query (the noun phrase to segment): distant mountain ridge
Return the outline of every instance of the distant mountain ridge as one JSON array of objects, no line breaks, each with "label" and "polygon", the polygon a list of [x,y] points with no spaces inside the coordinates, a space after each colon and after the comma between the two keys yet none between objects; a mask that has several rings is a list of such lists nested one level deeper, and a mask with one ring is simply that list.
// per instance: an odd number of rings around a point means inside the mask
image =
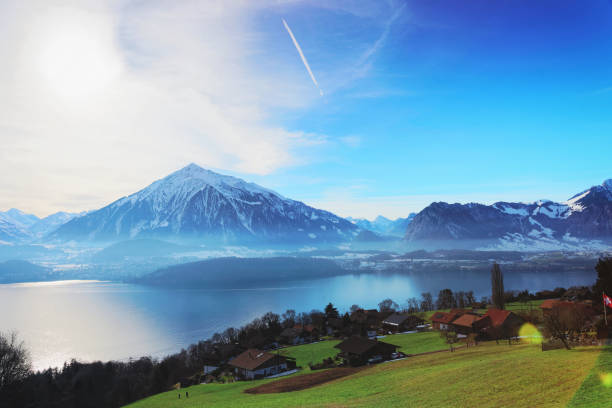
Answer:
[{"label": "distant mountain ridge", "polygon": [[404,239],[407,244],[431,249],[460,247],[465,248],[526,250],[579,249],[608,248],[612,240],[612,178],[577,194],[563,203],[541,200],[531,203],[497,202],[491,205],[434,202],[418,213],[394,220],[379,216],[373,220],[339,217],[331,213],[282,196],[276,192],[238,178],[219,174],[191,164],[141,190],[97,210],[79,214],[60,212],[41,219],[16,209],[0,213],[0,245],[33,242],[49,239],[61,241],[105,241],[118,242],[133,239],[194,238],[199,243],[233,244],[238,243],[315,245],[325,243],[352,242],[366,244]]},{"label": "distant mountain ridge", "polygon": [[35,238],[40,238],[56,229],[63,224],[76,217],[85,213],[75,214],[77,213],[59,212],[55,213],[41,219],[35,215],[26,213],[17,209],[13,208],[4,212],[0,212],[0,241],[13,242],[29,241]]},{"label": "distant mountain ridge", "polygon": [[612,178],[575,195],[565,202],[559,203],[543,200],[528,204],[520,203],[498,202],[490,206],[476,203],[462,204],[451,204],[443,202],[434,202],[418,213],[407,227],[405,237],[406,241],[459,240],[476,239],[474,240],[499,239],[509,242],[557,242],[571,244],[581,239],[608,239],[612,237]]},{"label": "distant mountain ridge", "polygon": [[410,213],[406,218],[398,218],[394,220],[389,219],[381,215],[377,216],[374,220],[369,220],[362,218],[357,218],[347,217],[346,219],[361,228],[367,230],[383,235],[398,237],[404,237],[408,225],[416,215],[416,213]]},{"label": "distant mountain ridge", "polygon": [[329,242],[350,240],[358,231],[358,227],[346,220],[326,211],[317,209],[287,198],[260,186],[234,177],[222,175],[191,164],[131,195],[120,199],[98,210],[65,223],[56,230],[52,237],[66,240],[75,239],[104,240],[174,236],[219,239],[223,242],[255,241],[288,243],[295,242]]}]

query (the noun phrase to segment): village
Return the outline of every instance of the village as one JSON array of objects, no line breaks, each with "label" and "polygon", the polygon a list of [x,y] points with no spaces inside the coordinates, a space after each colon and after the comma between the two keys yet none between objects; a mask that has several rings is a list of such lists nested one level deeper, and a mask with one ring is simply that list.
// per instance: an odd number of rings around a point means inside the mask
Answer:
[{"label": "village", "polygon": [[[201,374],[184,380],[184,384],[238,381],[280,377],[293,374],[301,370],[312,371],[323,369],[365,366],[404,359],[421,354],[412,351],[408,344],[420,334],[439,346],[423,352],[452,352],[458,349],[477,346],[482,342],[505,342],[509,345],[527,342],[540,344],[543,351],[580,346],[605,344],[608,338],[608,327],[604,309],[593,303],[591,289],[586,287],[563,288],[531,294],[527,291],[519,292],[503,292],[503,275],[495,265],[492,272],[492,296],[477,303],[471,293],[460,292],[454,293],[449,289],[441,290],[435,305],[430,294],[424,293],[420,302],[410,299],[407,307],[401,308],[391,299],[382,300],[377,309],[364,309],[355,305],[342,316],[330,302],[323,311],[298,314],[290,310],[281,316],[269,313],[238,331],[232,329],[212,337],[218,342],[206,344],[205,361]],[[298,361],[293,352],[324,347],[324,354],[311,353],[311,360]]]}]

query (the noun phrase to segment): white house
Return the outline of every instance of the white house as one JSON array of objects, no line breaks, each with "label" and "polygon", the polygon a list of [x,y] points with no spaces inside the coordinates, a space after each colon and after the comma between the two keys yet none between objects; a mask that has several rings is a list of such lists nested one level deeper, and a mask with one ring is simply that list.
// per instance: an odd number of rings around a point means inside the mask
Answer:
[{"label": "white house", "polygon": [[229,362],[229,365],[233,367],[236,375],[248,379],[260,378],[276,374],[287,370],[287,360],[284,356],[266,352],[255,349],[249,349],[236,357]]}]

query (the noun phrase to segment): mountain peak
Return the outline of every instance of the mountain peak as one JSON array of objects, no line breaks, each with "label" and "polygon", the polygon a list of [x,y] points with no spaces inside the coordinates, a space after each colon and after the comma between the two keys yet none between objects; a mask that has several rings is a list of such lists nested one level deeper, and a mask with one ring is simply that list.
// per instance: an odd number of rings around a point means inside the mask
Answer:
[{"label": "mountain peak", "polygon": [[260,186],[254,183],[247,182],[239,178],[232,176],[220,174],[210,170],[201,167],[193,162],[188,165],[153,183],[140,192],[133,194],[130,198],[150,196],[150,194],[162,192],[167,198],[178,193],[184,197],[201,190],[206,187],[210,186],[222,192],[231,194],[234,189],[246,191],[252,193],[271,195],[284,199],[281,195],[273,191]]},{"label": "mountain peak", "polygon": [[612,178],[610,179],[605,180],[602,184],[603,187],[611,191],[612,193]]}]

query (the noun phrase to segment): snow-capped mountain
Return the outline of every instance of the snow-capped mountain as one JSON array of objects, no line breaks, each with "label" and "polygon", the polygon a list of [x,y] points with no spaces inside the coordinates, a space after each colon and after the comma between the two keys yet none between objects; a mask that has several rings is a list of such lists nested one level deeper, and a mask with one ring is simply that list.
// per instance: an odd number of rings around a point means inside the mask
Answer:
[{"label": "snow-capped mountain", "polygon": [[0,212],[0,241],[7,242],[12,242],[21,241],[29,238],[29,228],[40,219],[34,215],[25,213],[17,209],[13,208],[4,212]]},{"label": "snow-capped mountain", "polygon": [[9,242],[25,242],[40,238],[53,231],[63,224],[75,217],[86,213],[77,214],[75,213],[59,212],[55,213],[41,219],[34,215],[25,213],[22,211],[14,208],[4,212],[0,212],[0,241]]},{"label": "snow-capped mountain", "polygon": [[12,224],[19,228],[26,230],[32,225],[38,221],[40,221],[38,217],[32,214],[28,214],[18,209],[13,208],[9,210],[4,212],[0,212],[0,219]]},{"label": "snow-capped mountain", "polygon": [[386,235],[391,236],[402,237],[406,234],[406,229],[408,225],[416,215],[415,213],[411,213],[405,218],[397,218],[396,220],[392,220],[380,215],[373,220],[369,220],[361,218],[356,218],[348,217],[345,218],[362,229],[371,231],[381,235]]},{"label": "snow-capped mountain", "polygon": [[606,181],[601,185],[592,187],[574,196],[565,202],[557,203],[547,200],[542,200],[527,204],[521,203],[498,202],[490,206],[473,203],[463,205],[440,202],[433,203],[417,214],[407,228],[405,238],[410,241],[439,240],[502,240],[506,242],[523,242],[540,241],[572,244],[580,240],[607,239],[612,238],[612,179]]},{"label": "snow-capped mountain", "polygon": [[62,225],[76,217],[85,214],[85,212],[81,213],[70,213],[61,211],[50,215],[39,220],[33,224],[28,228],[28,232],[33,236],[38,238],[42,237],[55,230]]},{"label": "snow-capped mountain", "polygon": [[61,239],[75,239],[110,240],[139,237],[153,237],[174,236],[219,239],[225,242],[238,242],[251,239],[270,242],[320,242],[349,240],[357,233],[358,227],[346,220],[326,211],[315,209],[300,202],[289,199],[258,185],[233,177],[219,174],[202,168],[193,163],[137,192],[118,200],[105,207],[69,221],[54,232],[53,237]]}]

